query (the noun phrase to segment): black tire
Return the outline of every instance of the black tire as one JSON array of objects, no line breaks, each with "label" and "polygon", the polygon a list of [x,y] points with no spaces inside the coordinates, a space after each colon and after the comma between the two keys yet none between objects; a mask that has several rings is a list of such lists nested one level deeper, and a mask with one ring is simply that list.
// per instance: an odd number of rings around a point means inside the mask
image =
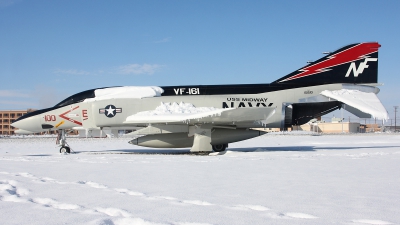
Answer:
[{"label": "black tire", "polygon": [[60,149],[60,153],[70,153],[70,148],[68,147],[61,147]]},{"label": "black tire", "polygon": [[228,144],[220,144],[216,145],[212,145],[212,148],[214,152],[220,152],[225,151],[228,146]]}]

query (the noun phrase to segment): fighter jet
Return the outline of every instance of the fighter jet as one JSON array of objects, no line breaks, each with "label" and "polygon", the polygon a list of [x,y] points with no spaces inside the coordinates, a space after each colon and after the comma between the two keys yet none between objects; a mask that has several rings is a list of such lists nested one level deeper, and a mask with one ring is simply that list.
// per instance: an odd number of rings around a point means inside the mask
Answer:
[{"label": "fighter jet", "polygon": [[11,125],[19,129],[17,133],[41,132],[51,130],[58,130],[59,137],[60,152],[70,153],[70,149],[66,142],[66,130],[79,129],[89,132],[97,130],[112,135],[117,135],[118,130],[136,130],[131,133],[134,138],[130,144],[155,148],[189,148],[193,152],[224,151],[230,143],[252,138],[266,133],[252,128],[279,128],[283,130],[294,125],[302,125],[313,119],[342,108],[361,118],[369,118],[388,119],[388,114],[376,95],[379,91],[378,84],[378,50],[381,46],[376,42],[366,42],[347,45],[333,52],[326,52],[325,56],[271,83],[226,85],[198,85],[176,86],[132,86],[97,88],[74,94],[52,107],[31,112],[18,119]]}]

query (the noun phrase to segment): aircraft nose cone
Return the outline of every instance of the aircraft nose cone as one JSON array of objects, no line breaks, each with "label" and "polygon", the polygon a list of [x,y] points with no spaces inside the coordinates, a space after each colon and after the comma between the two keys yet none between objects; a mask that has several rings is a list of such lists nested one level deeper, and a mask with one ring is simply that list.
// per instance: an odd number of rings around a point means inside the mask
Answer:
[{"label": "aircraft nose cone", "polygon": [[19,120],[11,124],[11,126],[27,131],[41,131],[43,130],[41,126],[40,117],[38,116],[34,116]]}]

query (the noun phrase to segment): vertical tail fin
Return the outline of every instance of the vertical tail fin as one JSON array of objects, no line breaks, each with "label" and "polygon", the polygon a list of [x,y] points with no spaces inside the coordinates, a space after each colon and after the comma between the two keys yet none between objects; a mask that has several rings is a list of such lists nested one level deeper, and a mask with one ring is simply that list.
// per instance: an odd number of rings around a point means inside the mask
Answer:
[{"label": "vertical tail fin", "polygon": [[378,83],[378,50],[381,45],[376,42],[368,42],[366,43],[360,43],[348,45],[337,50],[316,61],[273,82],[273,83],[290,84],[300,84],[307,83],[315,85],[321,84],[340,83]]}]

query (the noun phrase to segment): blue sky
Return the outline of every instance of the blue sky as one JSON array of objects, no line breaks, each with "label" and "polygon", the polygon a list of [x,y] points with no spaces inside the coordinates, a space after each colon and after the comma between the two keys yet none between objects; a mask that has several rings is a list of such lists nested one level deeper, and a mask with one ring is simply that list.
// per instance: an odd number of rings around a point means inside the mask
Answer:
[{"label": "blue sky", "polygon": [[97,87],[128,85],[138,86],[153,85],[162,86],[169,85],[269,83],[305,65],[308,60],[315,60],[323,56],[322,52],[335,50],[347,44],[370,41],[377,41],[382,45],[379,57],[379,82],[385,84],[378,95],[389,112],[393,114],[393,105],[400,105],[398,84],[400,80],[397,69],[400,62],[400,12],[400,1],[243,1],[171,0],[115,1],[89,0],[85,1],[67,0],[0,0],[0,109],[14,109],[39,108],[51,106],[72,94]]}]

